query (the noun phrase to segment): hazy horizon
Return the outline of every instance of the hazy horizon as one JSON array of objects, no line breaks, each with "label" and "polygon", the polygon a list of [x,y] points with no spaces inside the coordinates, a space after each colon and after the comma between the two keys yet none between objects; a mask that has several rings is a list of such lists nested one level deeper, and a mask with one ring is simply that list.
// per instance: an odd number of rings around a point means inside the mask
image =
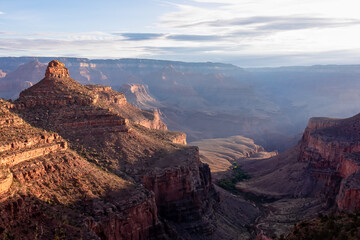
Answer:
[{"label": "hazy horizon", "polygon": [[[320,66],[355,66],[360,65],[360,63],[356,63],[338,64],[334,63],[330,64],[325,63],[302,65],[297,64],[291,65],[264,66],[241,66],[230,62],[210,61],[190,61],[192,60],[187,61],[166,59],[156,58],[125,58],[127,57],[121,58],[92,58],[84,56],[80,57],[68,56],[32,56],[28,55],[30,56],[0,56],[0,58],[50,58],[55,60],[58,59],[65,58],[84,59],[92,61],[95,60],[127,60],[125,59],[134,60],[139,60],[158,61],[171,62],[190,63],[199,64],[203,63],[218,64],[226,64],[233,65],[233,66],[245,69],[263,69],[270,68],[268,69],[285,68],[307,67]],[[48,62],[43,62],[44,64]]]}]

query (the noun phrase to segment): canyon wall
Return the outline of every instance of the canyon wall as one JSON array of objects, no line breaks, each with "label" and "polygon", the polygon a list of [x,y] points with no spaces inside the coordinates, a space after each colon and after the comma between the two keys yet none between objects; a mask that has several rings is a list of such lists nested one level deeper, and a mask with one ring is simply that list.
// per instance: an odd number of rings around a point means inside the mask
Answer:
[{"label": "canyon wall", "polygon": [[[117,175],[136,182],[149,191],[154,192],[153,202],[147,202],[147,206],[152,206],[157,209],[151,209],[139,207],[128,209],[129,215],[127,220],[111,215],[110,219],[99,221],[95,218],[88,222],[89,226],[99,235],[103,235],[110,239],[147,239],[152,237],[151,231],[164,235],[164,231],[161,226],[154,222],[158,215],[164,220],[163,224],[168,229],[175,228],[175,235],[206,236],[214,232],[214,212],[219,200],[211,181],[210,169],[206,164],[202,164],[199,159],[199,150],[195,147],[186,147],[186,134],[166,131],[166,125],[161,121],[158,111],[143,111],[127,103],[124,95],[106,87],[97,85],[83,86],[67,76],[67,71],[54,71],[32,87],[22,92],[13,109],[35,126],[56,132],[70,142],[72,147],[89,161]],[[68,101],[64,104],[56,105],[47,105],[44,100],[48,97],[50,91],[53,99],[80,99],[75,101]],[[123,226],[126,221],[132,223],[127,227]],[[128,230],[128,235],[122,235],[124,230]],[[26,104],[27,100],[37,104]],[[58,64],[61,69],[66,67]],[[54,67],[50,63],[48,68]],[[130,227],[138,230],[129,230]],[[113,224],[107,227],[107,223]]]},{"label": "canyon wall", "polygon": [[[176,240],[177,234],[169,235],[158,218],[157,208],[154,194],[135,184],[114,175],[109,174],[82,158],[73,151],[68,149],[67,142],[56,133],[50,133],[30,125],[15,114],[9,111],[11,104],[0,99],[0,211],[1,215],[0,224],[0,237],[11,236],[17,239],[21,238],[32,239],[55,239],[60,233],[70,238],[123,240],[132,239],[140,240],[151,239],[168,239],[172,235]],[[125,125],[125,120],[120,123]]]},{"label": "canyon wall", "polygon": [[310,166],[309,170],[315,179],[324,181],[322,193],[325,197],[334,201],[340,210],[352,210],[356,208],[360,201],[358,187],[360,187],[358,180],[360,165],[360,140],[358,131],[360,122],[359,114],[351,118],[345,119],[311,118],[300,143],[300,152],[298,160],[302,162],[308,162]]}]

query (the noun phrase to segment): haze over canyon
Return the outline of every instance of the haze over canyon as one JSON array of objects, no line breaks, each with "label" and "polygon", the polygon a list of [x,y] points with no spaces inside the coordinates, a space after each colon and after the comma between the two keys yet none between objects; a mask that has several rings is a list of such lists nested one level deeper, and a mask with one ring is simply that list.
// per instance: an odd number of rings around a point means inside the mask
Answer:
[{"label": "haze over canyon", "polygon": [[[360,205],[359,180],[359,119],[356,91],[360,74],[357,65],[342,66],[332,65],[325,66],[243,69],[234,65],[217,63],[193,63],[137,59],[101,60],[70,58],[4,57],[0,58],[1,134],[0,148],[1,176],[0,230],[3,237],[30,239],[77,239],[274,239],[278,238],[301,239],[314,233],[304,227],[309,219],[319,224],[320,234],[342,235],[357,238],[360,233],[352,222],[342,215],[338,219],[353,226],[332,234],[317,217],[342,211],[354,212]],[[332,117],[356,116],[348,118],[308,118],[314,115],[328,115]]]}]

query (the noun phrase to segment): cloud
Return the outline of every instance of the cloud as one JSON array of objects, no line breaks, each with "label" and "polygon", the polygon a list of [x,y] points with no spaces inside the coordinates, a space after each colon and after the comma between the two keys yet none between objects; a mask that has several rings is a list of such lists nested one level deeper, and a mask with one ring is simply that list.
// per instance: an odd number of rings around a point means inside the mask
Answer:
[{"label": "cloud", "polygon": [[200,41],[198,42],[207,41],[217,41],[222,39],[224,38],[220,36],[210,35],[196,35],[178,34],[173,34],[175,35],[170,35],[165,38],[178,41]]},{"label": "cloud", "polygon": [[4,12],[0,11],[0,15],[5,14]]},{"label": "cloud", "polygon": [[112,33],[115,35],[121,36],[125,38],[125,40],[134,41],[139,41],[155,39],[159,38],[163,36],[164,36],[164,34],[158,33]]},{"label": "cloud", "polygon": [[155,54],[170,54],[181,55],[198,53],[202,53],[215,52],[224,51],[224,48],[222,47],[174,47],[176,46],[168,47],[151,47],[149,46],[145,48],[147,49]]},{"label": "cloud", "polygon": [[[256,66],[296,64],[303,64],[317,62],[313,58],[322,59],[322,63],[333,62],[337,56],[345,62],[351,59],[356,60],[358,51],[351,51],[351,49],[360,49],[360,34],[354,34],[360,31],[360,19],[357,9],[337,0],[280,0],[276,1],[262,0],[253,1],[249,0],[171,0],[171,3],[163,3],[168,0],[159,0],[165,5],[160,14],[156,10],[154,19],[149,21],[147,26],[123,28],[119,27],[108,29],[109,32],[75,32],[57,32],[55,27],[49,32],[29,32],[19,31],[15,27],[2,30],[15,32],[0,32],[0,56],[25,55],[51,55],[74,56],[93,58],[141,58],[146,57],[187,61],[211,61],[236,63],[242,66]],[[350,50],[336,54],[332,51],[341,51],[345,49]],[[351,0],[343,0],[347,3]]]},{"label": "cloud", "polygon": [[260,30],[295,30],[313,28],[325,28],[342,27],[356,25],[360,25],[360,20],[356,19],[343,19],[321,18],[309,17],[287,16],[253,16],[255,17],[244,18],[222,19],[210,21],[195,22],[190,24],[180,25],[174,26],[178,28],[201,27],[219,28],[242,27],[250,27],[253,31]]},{"label": "cloud", "polygon": [[[145,51],[143,47],[139,45],[123,44],[118,41],[118,39],[104,39],[100,40],[86,39],[54,39],[38,38],[34,39],[22,38],[0,38],[0,42],[1,56],[20,56],[26,55],[31,56],[47,56],[51,55],[58,56],[74,56],[79,57],[102,58],[137,57],[150,55],[150,53]],[[22,52],[21,55],[17,54],[17,52]]]}]

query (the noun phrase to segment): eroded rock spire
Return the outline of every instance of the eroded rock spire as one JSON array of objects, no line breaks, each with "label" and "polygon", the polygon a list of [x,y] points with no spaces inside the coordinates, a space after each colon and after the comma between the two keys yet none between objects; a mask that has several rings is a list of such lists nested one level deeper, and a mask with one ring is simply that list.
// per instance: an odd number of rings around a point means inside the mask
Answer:
[{"label": "eroded rock spire", "polygon": [[61,62],[56,60],[52,60],[48,65],[46,70],[45,77],[48,78],[60,78],[69,77],[69,71],[65,66],[65,64]]}]

